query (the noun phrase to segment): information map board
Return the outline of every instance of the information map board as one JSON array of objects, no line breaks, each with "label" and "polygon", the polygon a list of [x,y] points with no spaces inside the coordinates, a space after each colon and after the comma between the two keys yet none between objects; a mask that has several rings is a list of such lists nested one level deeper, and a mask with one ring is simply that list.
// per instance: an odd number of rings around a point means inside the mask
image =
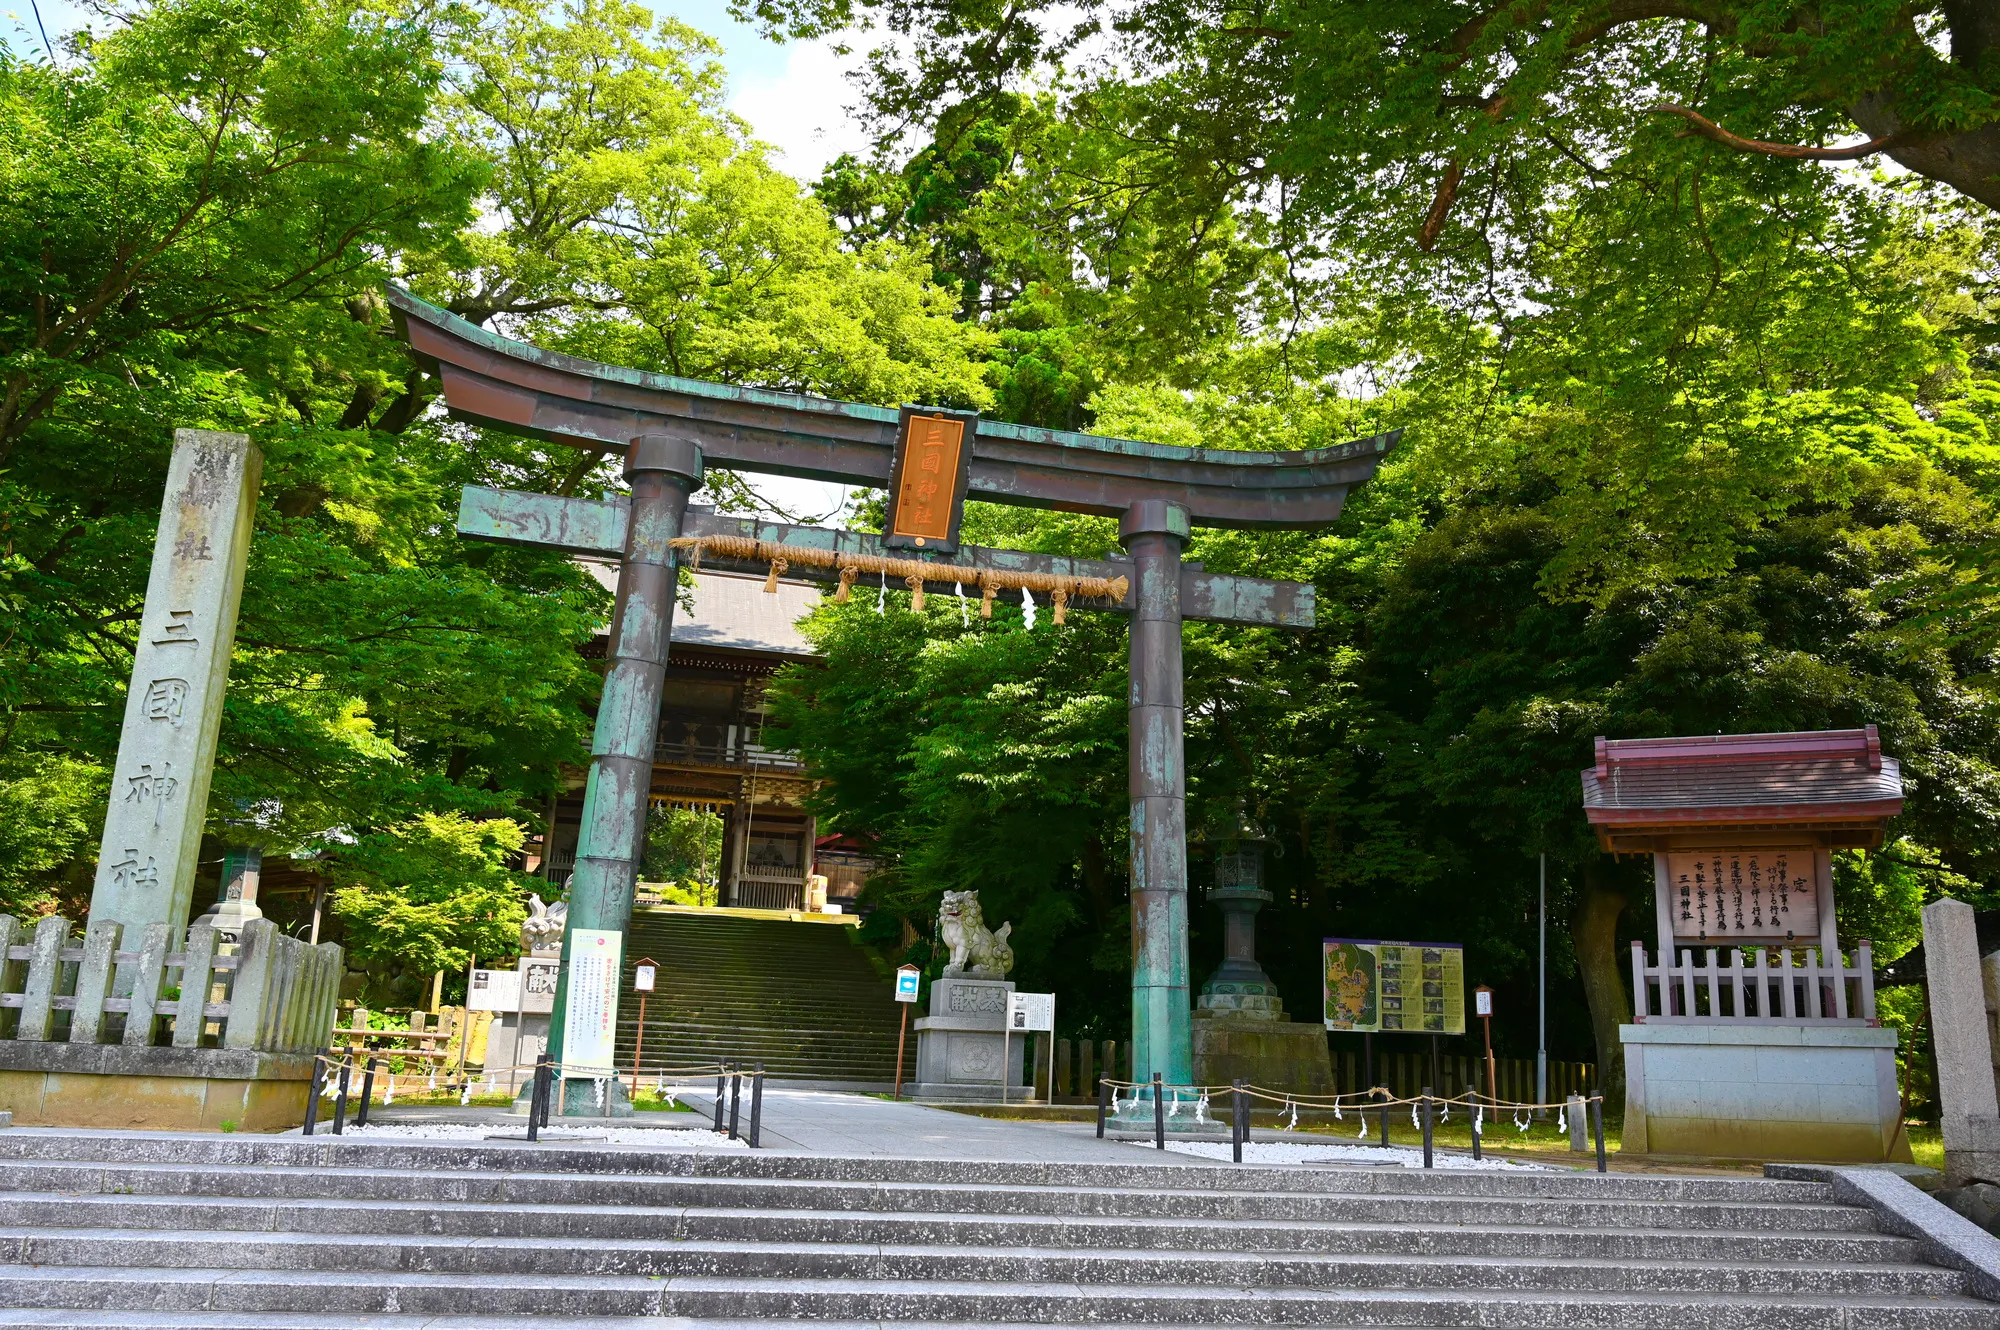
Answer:
[{"label": "information map board", "polygon": [[1328,938],[1323,942],[1323,984],[1324,1026],[1329,1030],[1368,1033],[1421,1033],[1463,1035],[1466,1028],[1463,946],[1456,944]]}]

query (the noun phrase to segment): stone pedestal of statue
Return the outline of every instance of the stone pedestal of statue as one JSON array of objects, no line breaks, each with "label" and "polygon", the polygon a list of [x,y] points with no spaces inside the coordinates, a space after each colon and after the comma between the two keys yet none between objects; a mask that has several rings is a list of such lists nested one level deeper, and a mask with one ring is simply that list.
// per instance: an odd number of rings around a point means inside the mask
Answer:
[{"label": "stone pedestal of statue", "polygon": [[1024,1078],[1029,1037],[1006,1037],[1005,1028],[1008,998],[1016,986],[1005,979],[942,977],[931,983],[929,1015],[914,1022],[917,1033],[917,1079],[912,1091],[916,1100],[997,1102],[1002,1098],[1001,1068],[1006,1068],[1006,1099],[1011,1102],[1030,1101],[1034,1092]]}]

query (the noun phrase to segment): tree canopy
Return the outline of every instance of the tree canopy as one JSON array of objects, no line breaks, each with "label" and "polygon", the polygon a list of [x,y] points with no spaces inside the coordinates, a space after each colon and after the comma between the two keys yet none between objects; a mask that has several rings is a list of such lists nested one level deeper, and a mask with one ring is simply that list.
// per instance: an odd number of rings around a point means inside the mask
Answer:
[{"label": "tree canopy", "polygon": [[[1993,61],[1984,13],[1965,8],[1409,4],[1205,6],[766,0],[745,10],[801,34],[877,24],[910,40],[877,54],[866,91],[876,147],[796,182],[727,108],[713,42],[624,0],[326,3],[155,0],[50,60],[0,53],[0,604],[0,910],[76,910],[89,881],[172,427],[242,430],[267,456],[213,806],[268,810],[267,847],[321,873],[358,961],[383,988],[512,946],[524,837],[580,768],[599,677],[581,651],[610,608],[596,580],[556,555],[459,542],[450,517],[464,483],[571,493],[618,483],[604,456],[454,424],[395,335],[379,286],[393,279],[474,322],[570,353],[683,375],[1216,448],[1304,448],[1400,426],[1404,442],[1327,532],[1198,532],[1190,554],[1213,568],[1315,583],[1321,619],[1309,634],[1190,625],[1186,639],[1196,978],[1219,954],[1202,848],[1243,810],[1273,836],[1262,958],[1301,1015],[1318,1000],[1317,937],[1425,934],[1463,939],[1482,982],[1530,983],[1536,856],[1551,862],[1557,1055],[1615,1057],[1620,944],[1646,934],[1648,880],[1595,848],[1576,791],[1594,737],[1878,724],[1912,784],[1887,850],[1837,865],[1845,931],[1900,952],[1926,898],[1989,900],[2000,868],[2000,541]],[[1081,611],[1062,629],[892,598],[821,607],[808,624],[823,657],[780,678],[772,715],[821,778],[824,824],[879,849],[868,934],[898,952],[945,889],[981,888],[990,918],[1013,918],[1023,981],[1055,989],[1072,1029],[1121,1038],[1129,1012],[1123,631]],[[1096,556],[1117,543],[1106,520],[974,505],[968,539]],[[701,900],[717,828],[696,816],[660,818],[647,854]],[[756,503],[740,479],[716,472],[705,501]],[[1525,999],[1503,1008],[1502,1047],[1527,1038]]]}]

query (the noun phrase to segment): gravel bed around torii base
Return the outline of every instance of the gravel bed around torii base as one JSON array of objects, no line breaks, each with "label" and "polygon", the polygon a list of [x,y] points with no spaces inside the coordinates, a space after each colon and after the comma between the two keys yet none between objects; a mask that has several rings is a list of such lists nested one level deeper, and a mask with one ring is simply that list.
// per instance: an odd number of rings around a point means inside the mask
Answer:
[{"label": "gravel bed around torii base", "polygon": [[[1424,1167],[1421,1148],[1252,1140],[1243,1145],[1243,1162],[1247,1164],[1279,1165],[1324,1164],[1369,1167],[1396,1166],[1419,1169]],[[1493,1158],[1473,1159],[1468,1155],[1433,1151],[1435,1169],[1493,1171],[1564,1171],[1554,1166]],[[1234,1154],[1229,1141],[1167,1139],[1166,1151],[1210,1159],[1231,1160]],[[1148,1142],[1143,1148],[1155,1148]]]}]

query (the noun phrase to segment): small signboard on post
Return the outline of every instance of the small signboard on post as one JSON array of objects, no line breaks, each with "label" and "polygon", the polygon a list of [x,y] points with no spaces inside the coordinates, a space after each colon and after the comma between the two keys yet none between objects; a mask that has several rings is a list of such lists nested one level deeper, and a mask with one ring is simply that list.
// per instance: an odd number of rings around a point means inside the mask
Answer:
[{"label": "small signboard on post", "polygon": [[[1003,1032],[1003,1054],[1000,1077],[1001,1103],[1006,1104],[1011,1067],[1011,1038],[1014,1033],[1052,1032],[1054,1028],[1054,1011],[1055,995],[1051,993],[1028,993],[1013,991],[1008,994],[1006,1021]],[[1053,1040],[1050,1040],[1050,1071],[1053,1079]]]},{"label": "small signboard on post", "polygon": [[[503,1013],[547,1014],[551,1011],[559,962],[554,958],[523,958],[519,970],[476,969],[472,972],[467,1005],[470,1010]],[[525,992],[521,979],[526,974]]]},{"label": "small signboard on post", "polygon": [[1052,1032],[1054,1027],[1054,1007],[1055,995],[1051,993],[1025,993],[1016,991],[1010,994],[1008,1027],[1011,1032]]},{"label": "small signboard on post", "polygon": [[633,986],[636,992],[646,993],[655,989],[656,965],[651,962],[641,962],[635,967]]},{"label": "small signboard on post", "polygon": [[905,964],[897,971],[894,995],[901,1011],[895,1081],[893,1098],[899,1101],[902,1080],[910,1005],[918,1002],[921,983],[921,970],[917,966]]}]

